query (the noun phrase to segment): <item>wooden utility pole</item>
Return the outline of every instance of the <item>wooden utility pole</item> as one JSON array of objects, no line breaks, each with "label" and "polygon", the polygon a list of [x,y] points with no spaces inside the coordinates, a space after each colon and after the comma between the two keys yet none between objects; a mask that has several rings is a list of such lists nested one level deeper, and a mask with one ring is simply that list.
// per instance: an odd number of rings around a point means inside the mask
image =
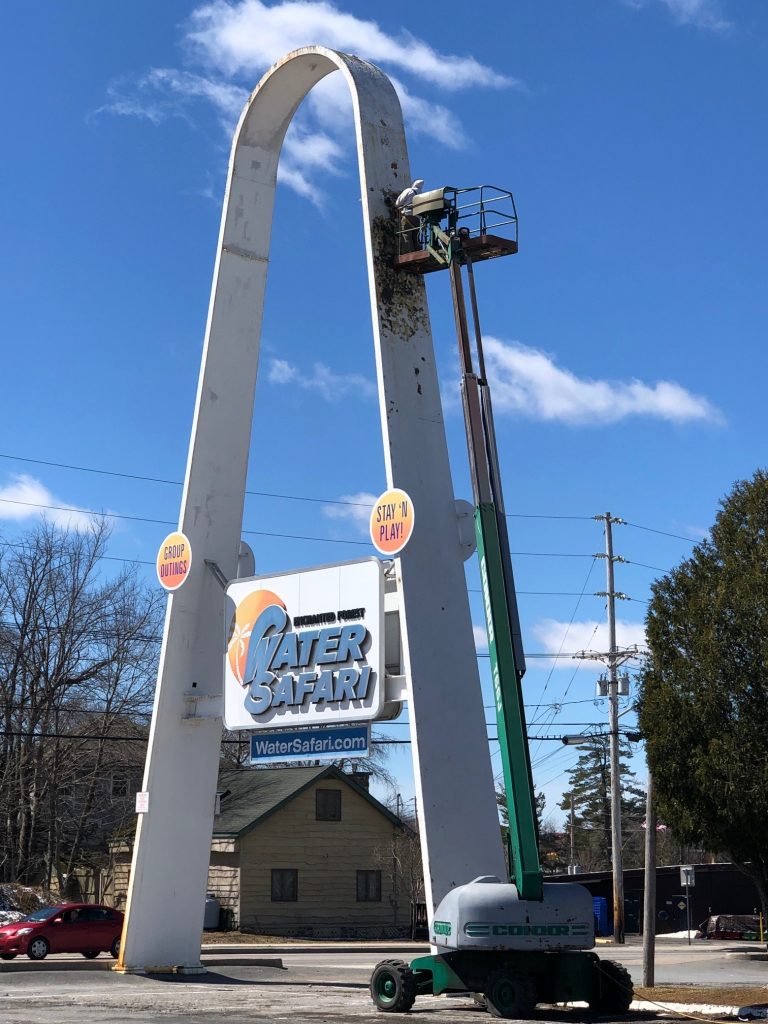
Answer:
[{"label": "wooden utility pole", "polygon": [[654,804],[652,775],[649,769],[647,782],[644,886],[643,934],[643,986],[654,987],[655,983],[654,973],[655,967],[655,917],[656,895],[656,816]]}]

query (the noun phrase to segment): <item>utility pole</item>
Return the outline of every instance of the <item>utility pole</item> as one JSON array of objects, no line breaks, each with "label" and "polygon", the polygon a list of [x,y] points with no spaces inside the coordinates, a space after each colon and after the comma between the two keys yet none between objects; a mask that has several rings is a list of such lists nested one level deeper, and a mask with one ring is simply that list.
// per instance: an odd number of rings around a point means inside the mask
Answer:
[{"label": "utility pole", "polygon": [[575,824],[574,791],[570,791],[570,851],[569,874],[576,874],[575,851],[575,835],[574,837]]},{"label": "utility pole", "polygon": [[649,768],[647,782],[644,888],[643,935],[643,987],[655,987],[655,917],[656,895],[656,817],[654,802],[652,773]]},{"label": "utility pole", "polygon": [[610,795],[611,817],[614,941],[619,944],[624,944],[624,896],[621,827],[621,794],[618,698],[620,691],[618,666],[642,653],[636,645],[620,649],[616,645],[615,600],[628,600],[626,594],[615,591],[614,578],[614,565],[627,560],[613,552],[612,525],[625,525],[623,520],[608,513],[593,518],[605,524],[605,552],[597,553],[595,558],[606,558],[606,574],[607,590],[595,594],[606,598],[609,630],[609,650],[604,652],[582,651],[574,654],[574,658],[601,661],[608,667],[608,677],[600,696],[607,696],[609,701],[609,727],[611,780]]},{"label": "utility pole", "polygon": [[621,822],[621,793],[618,712],[618,685],[615,607],[614,564],[612,525],[615,521],[609,512],[602,518],[605,526],[607,597],[609,636],[608,667],[608,690],[611,779],[611,815],[614,942],[624,944],[624,897]]}]

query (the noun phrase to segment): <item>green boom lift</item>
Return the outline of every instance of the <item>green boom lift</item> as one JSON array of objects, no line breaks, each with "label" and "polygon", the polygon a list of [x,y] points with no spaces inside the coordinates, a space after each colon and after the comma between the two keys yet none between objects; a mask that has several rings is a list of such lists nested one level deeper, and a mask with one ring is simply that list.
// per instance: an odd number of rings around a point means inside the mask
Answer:
[{"label": "green boom lift", "polygon": [[[512,193],[487,185],[467,189],[447,187],[416,195],[406,208],[398,212],[398,250],[394,265],[403,272],[423,274],[445,269],[449,271],[459,347],[463,407],[475,507],[475,530],[489,645],[492,682],[509,816],[510,881],[484,875],[450,890],[435,911],[430,938],[437,952],[411,961],[386,960],[377,965],[371,979],[371,994],[376,1007],[385,1012],[405,1012],[419,994],[470,992],[498,1018],[529,1017],[538,1003],[585,1001],[593,1013],[624,1013],[632,999],[632,981],[623,966],[595,956],[592,902],[589,892],[580,885],[543,883],[538,848],[533,786],[521,684],[525,663],[499,468],[490,391],[487,381],[472,264],[517,252],[517,214]],[[467,271],[474,339],[473,345],[468,323],[462,271]]]}]

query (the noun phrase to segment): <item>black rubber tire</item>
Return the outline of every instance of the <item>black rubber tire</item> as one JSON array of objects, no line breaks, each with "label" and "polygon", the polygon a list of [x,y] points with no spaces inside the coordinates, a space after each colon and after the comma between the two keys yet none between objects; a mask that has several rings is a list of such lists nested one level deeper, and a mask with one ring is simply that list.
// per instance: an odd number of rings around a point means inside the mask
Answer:
[{"label": "black rubber tire", "polygon": [[82,956],[87,959],[90,960],[97,958],[100,952],[91,950],[91,951],[82,952]]},{"label": "black rubber tire", "polygon": [[50,951],[50,944],[44,937],[36,937],[31,940],[27,949],[27,955],[29,959],[39,961],[44,960]]},{"label": "black rubber tire", "polygon": [[485,981],[484,994],[488,1010],[492,1016],[505,1019],[523,1019],[532,1016],[537,1001],[535,984],[531,978],[522,972],[511,969],[501,968],[490,973]]},{"label": "black rubber tire", "polygon": [[606,960],[600,960],[596,965],[598,976],[598,987],[599,995],[588,1004],[593,1012],[603,1015],[623,1014],[627,1012],[634,996],[632,979],[628,971],[620,964],[614,961]]},{"label": "black rubber tire", "polygon": [[117,960],[119,956],[120,950],[121,937],[119,936],[112,941],[109,952],[113,959]]},{"label": "black rubber tire", "polygon": [[385,960],[376,965],[371,977],[370,988],[371,997],[378,1010],[385,1012],[407,1012],[413,1006],[417,993],[417,985],[415,976],[409,965],[401,960]]},{"label": "black rubber tire", "polygon": [[15,959],[18,954],[14,953],[8,953],[4,954],[0,954],[0,960],[11,960]]}]

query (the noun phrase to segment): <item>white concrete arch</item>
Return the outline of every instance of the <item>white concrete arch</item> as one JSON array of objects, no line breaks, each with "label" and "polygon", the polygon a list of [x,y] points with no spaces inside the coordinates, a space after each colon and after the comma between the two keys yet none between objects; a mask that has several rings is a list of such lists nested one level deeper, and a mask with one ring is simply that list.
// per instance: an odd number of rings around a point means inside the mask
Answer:
[{"label": "white concrete arch", "polygon": [[225,607],[221,586],[205,562],[215,562],[228,579],[236,576],[278,160],[284,136],[299,103],[319,80],[337,69],[346,77],[353,101],[387,481],[411,494],[419,525],[398,562],[404,652],[419,815],[427,873],[427,900],[430,911],[448,889],[482,873],[505,875],[442,413],[423,280],[392,268],[393,228],[388,200],[411,181],[400,105],[392,85],[381,71],[356,57],[321,47],[307,47],[290,53],[265,74],[244,110],[233,143],[179,523],[193,548],[193,568],[185,585],[169,597],[143,789],[149,791],[149,811],[139,817],[120,966],[126,970],[151,970],[174,965],[188,971],[198,969],[218,765]]}]

